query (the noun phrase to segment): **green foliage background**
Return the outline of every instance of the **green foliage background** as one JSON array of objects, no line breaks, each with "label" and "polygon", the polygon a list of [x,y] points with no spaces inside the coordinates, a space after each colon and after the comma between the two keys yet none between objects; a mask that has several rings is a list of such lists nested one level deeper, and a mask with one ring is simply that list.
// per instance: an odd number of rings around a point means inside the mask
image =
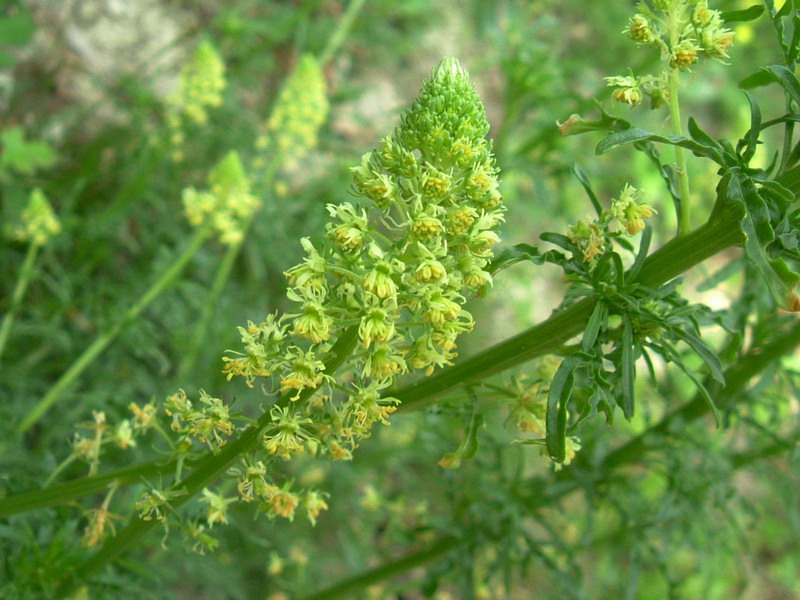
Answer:
[{"label": "green foliage background", "polygon": [[[632,1],[367,1],[338,54],[326,66],[332,112],[317,149],[281,179],[285,192],[270,197],[245,244],[201,348],[186,347],[223,249],[216,241],[206,244],[179,281],[109,348],[62,401],[23,438],[13,428],[82,350],[124,310],[174,258],[191,235],[180,205],[181,188],[203,184],[208,170],[231,148],[248,154],[283,79],[301,52],[319,52],[345,9],[339,0],[161,2],[151,4],[180,17],[184,30],[173,44],[184,55],[201,39],[211,40],[225,58],[229,88],[207,126],[190,129],[183,162],[171,161],[156,64],[110,78],[71,52],[64,22],[48,20],[48,2],[7,2],[0,22],[2,227],[7,234],[35,185],[46,191],[63,223],[63,231],[44,249],[0,367],[0,494],[8,496],[38,487],[68,454],[75,426],[102,408],[113,422],[125,417],[129,402],[163,398],[181,388],[221,395],[251,416],[265,400],[261,390],[224,380],[219,357],[239,344],[236,327],[285,306],[283,271],[301,259],[300,236],[322,237],[326,203],[347,200],[350,169],[389,129],[442,55],[455,55],[468,68],[486,105],[509,211],[504,243],[535,243],[543,231],[560,231],[592,211],[572,168],[581,165],[605,203],[628,182],[645,190],[660,213],[654,220],[654,247],[668,240],[676,226],[660,177],[643,155],[626,149],[595,158],[589,138],[562,138],[556,125],[574,113],[596,116],[595,96],[611,107],[603,76],[653,68],[658,56],[637,51],[621,32],[634,8]],[[561,477],[535,446],[510,443],[518,438],[501,398],[483,397],[479,452],[458,470],[443,470],[435,463],[461,443],[473,409],[458,393],[426,411],[403,414],[361,446],[351,464],[295,459],[285,467],[300,482],[331,492],[330,509],[313,529],[305,520],[271,523],[245,505],[233,505],[231,525],[216,529],[222,546],[205,557],[185,551],[177,534],[160,546],[158,532],[85,591],[87,598],[297,598],[435,541],[460,539],[460,546],[396,577],[342,598],[738,598],[774,600],[800,597],[796,356],[761,373],[716,429],[708,416],[652,435],[631,464],[608,468],[603,457],[696,393],[688,378],[671,370],[637,381],[639,412],[631,424],[619,419],[612,428],[596,419],[581,430],[584,449],[572,480]],[[81,510],[68,506],[0,519],[0,597],[47,598],[54,579],[80,556]],[[739,138],[750,124],[747,103],[736,82],[777,58],[778,49],[766,19],[740,25],[729,64],[699,68],[684,96],[684,108],[711,136]],[[498,276],[493,291],[472,306],[478,326],[458,351],[467,356],[547,317],[566,291],[558,269],[520,264]],[[746,321],[774,311],[767,294],[760,292],[747,268],[707,293],[696,284],[741,255],[734,249],[688,273],[685,294],[719,309],[735,304]],[[26,248],[6,235],[0,245],[0,310],[6,309]],[[667,131],[664,112],[613,107],[613,111],[652,131]],[[692,187],[712,205],[715,168],[691,162]],[[152,458],[152,448],[141,447],[105,456],[103,469]],[[782,107],[781,91],[775,86],[757,91],[762,106]],[[98,92],[86,98],[72,83],[88,78]],[[181,364],[194,349],[199,356],[190,372],[180,373]],[[87,466],[75,463],[62,476],[67,479],[84,475]],[[721,0],[714,6],[727,11],[750,4]],[[706,329],[711,345],[722,338],[715,329]]]}]

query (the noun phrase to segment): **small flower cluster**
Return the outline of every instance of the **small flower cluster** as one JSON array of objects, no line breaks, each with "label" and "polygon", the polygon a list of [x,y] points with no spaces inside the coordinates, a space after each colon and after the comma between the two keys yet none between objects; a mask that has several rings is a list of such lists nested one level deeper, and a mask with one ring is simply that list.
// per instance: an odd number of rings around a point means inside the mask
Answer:
[{"label": "small flower cluster", "polygon": [[[699,60],[701,55],[721,61],[729,58],[728,51],[733,44],[734,32],[726,28],[720,12],[709,8],[707,0],[665,0],[653,3],[657,11],[652,11],[644,1],[638,5],[638,12],[631,18],[623,33],[639,45],[659,48],[663,59],[672,70],[689,71]],[[634,106],[638,105],[645,95],[650,96],[652,108],[657,108],[669,100],[667,77],[665,73],[659,76],[618,76],[606,78],[607,84],[615,89],[612,96],[617,101]]]},{"label": "small flower cluster", "polygon": [[237,152],[231,150],[210,173],[208,178],[209,190],[199,191],[192,187],[183,190],[182,198],[186,215],[191,225],[196,227],[209,226],[215,231],[222,243],[230,245],[236,244],[243,240],[245,225],[260,206],[259,200],[250,193],[250,184]]},{"label": "small flower cluster", "polygon": [[171,430],[181,435],[181,441],[193,438],[206,445],[213,451],[218,451],[226,442],[228,437],[234,433],[234,427],[228,406],[220,399],[209,396],[204,390],[200,390],[199,407],[192,403],[183,390],[167,398],[164,404],[164,409],[167,415],[172,419]]},{"label": "small flower cluster", "polygon": [[183,129],[187,121],[203,126],[208,120],[208,109],[222,105],[222,93],[226,86],[224,62],[214,46],[205,41],[198,45],[190,62],[184,66],[180,74],[178,91],[167,98],[167,124],[171,132],[170,141],[173,147],[173,156],[177,161],[182,159],[181,148],[185,140]]},{"label": "small flower cluster", "polygon": [[[623,234],[632,236],[644,230],[646,226],[645,220],[658,213],[650,204],[640,203],[641,192],[626,183],[618,199],[613,199],[611,207],[603,212],[599,217],[590,223],[580,220],[577,224],[570,227],[569,238],[572,243],[576,245],[580,252],[582,261],[587,263],[591,266],[596,262],[596,258],[604,253],[608,247],[608,239]],[[616,233],[611,230],[612,224],[616,226]]]},{"label": "small flower cluster", "polygon": [[[448,58],[438,66],[395,132],[353,169],[355,196],[367,204],[349,203],[328,206],[327,245],[315,246],[308,238],[301,240],[307,258],[285,273],[289,281],[288,298],[299,306],[295,313],[269,316],[265,322],[240,329],[246,352],[225,358],[228,377],[243,376],[251,386],[258,377],[274,378],[276,388],[287,393],[293,402],[272,408],[273,425],[264,431],[263,447],[269,456],[289,457],[305,451],[311,443],[334,459],[346,460],[375,423],[387,423],[397,400],[381,396],[397,376],[416,368],[431,373],[435,367],[447,365],[455,357],[457,335],[473,329],[472,316],[462,307],[468,296],[493,282],[487,269],[504,213],[490,143],[484,138],[489,130],[483,107],[467,75],[455,59]],[[352,374],[345,383],[336,382],[321,360],[339,334],[356,327],[360,344],[344,367]],[[298,402],[305,389],[314,391],[306,402]],[[343,400],[336,399],[336,390],[344,393]]]},{"label": "small flower cluster", "polygon": [[17,227],[13,237],[21,241],[26,241],[39,246],[45,245],[50,239],[61,231],[61,224],[54,212],[48,200],[40,188],[35,188],[30,195],[28,203],[21,216],[21,222]]},{"label": "small flower cluster", "polygon": [[142,435],[156,425],[156,408],[154,404],[148,403],[141,407],[135,403],[130,403],[129,408],[133,414],[131,418],[121,420],[115,427],[108,423],[105,411],[93,411],[93,421],[79,424],[80,429],[87,430],[90,434],[75,433],[72,443],[72,457],[81,459],[90,464],[90,475],[95,474],[99,466],[102,447],[111,444],[123,450],[135,447],[137,443],[136,438]]},{"label": "small flower cluster", "polygon": [[266,133],[256,140],[256,147],[264,156],[258,160],[264,165],[268,154],[277,157],[281,164],[291,166],[295,164],[317,145],[319,130],[327,118],[329,107],[326,82],[321,66],[313,55],[304,55],[286,80],[276,100],[275,105],[266,124]]}]

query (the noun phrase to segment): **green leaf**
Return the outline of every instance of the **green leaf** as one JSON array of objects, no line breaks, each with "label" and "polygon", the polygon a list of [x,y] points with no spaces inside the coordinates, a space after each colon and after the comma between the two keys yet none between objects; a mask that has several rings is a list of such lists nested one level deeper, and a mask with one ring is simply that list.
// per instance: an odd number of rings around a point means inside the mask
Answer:
[{"label": "green leaf", "polygon": [[766,72],[773,80],[781,85],[789,94],[794,102],[800,107],[800,82],[794,73],[782,65],[770,65],[772,66],[762,67],[762,71]]},{"label": "green leaf", "polygon": [[623,317],[623,330],[621,344],[621,368],[622,402],[621,407],[625,418],[629,421],[633,418],[635,406],[634,390],[635,372],[635,351],[631,318],[626,313]]},{"label": "green leaf", "polygon": [[593,190],[587,174],[576,164],[573,167],[573,173],[576,177],[583,187],[589,198],[598,216],[601,216],[603,209],[596,195]]},{"label": "green leaf", "polygon": [[687,331],[680,330],[676,332],[680,338],[684,340],[705,363],[709,368],[711,376],[718,382],[723,385],[725,384],[725,379],[722,366],[716,354],[699,338]]},{"label": "green leaf", "polygon": [[560,133],[564,136],[576,135],[592,131],[618,131],[628,129],[631,125],[629,121],[611,114],[605,109],[599,101],[594,101],[601,114],[601,118],[594,120],[587,120],[577,114],[573,114],[563,123],[557,123]]},{"label": "green leaf", "polygon": [[659,135],[649,131],[638,128],[631,128],[623,131],[611,134],[599,142],[595,150],[596,154],[600,155],[619,146],[644,141],[658,142],[678,146],[690,150],[695,156],[709,158],[720,165],[724,164],[720,152],[715,148],[709,145],[705,145],[681,136],[672,135],[667,137]]},{"label": "green leaf", "polygon": [[740,203],[747,208],[741,222],[741,229],[745,237],[745,252],[764,278],[774,299],[782,308],[792,311],[800,311],[800,299],[795,291],[800,279],[800,275],[792,271],[781,258],[769,259],[764,248],[776,238],[769,221],[768,210],[751,180],[741,175],[737,174],[730,178],[726,194],[729,200]]},{"label": "green leaf", "polygon": [[550,387],[546,415],[546,447],[551,460],[558,463],[562,463],[566,455],[565,444],[566,432],[567,410],[566,406],[570,397],[574,381],[574,371],[583,359],[573,354],[562,362],[553,379]]},{"label": "green leaf", "polygon": [[723,11],[721,14],[722,18],[725,23],[744,22],[755,20],[764,12],[764,5],[753,5],[747,8],[739,10]]},{"label": "green leaf", "polygon": [[652,227],[647,223],[640,239],[639,249],[634,262],[629,271],[626,278],[631,281],[635,281],[647,257],[652,237]]},{"label": "green leaf", "polygon": [[758,104],[754,97],[746,91],[744,91],[750,105],[751,115],[751,125],[743,140],[746,144],[746,148],[742,157],[745,164],[749,163],[756,151],[758,143],[759,136],[761,129],[761,112]]},{"label": "green leaf", "polygon": [[710,394],[698,377],[693,373],[679,360],[674,360],[674,362],[694,383],[700,392],[710,409],[714,418],[717,427],[720,427],[721,423],[721,417],[718,408]]},{"label": "green leaf", "polygon": [[589,353],[594,346],[601,328],[605,322],[608,314],[607,306],[599,299],[588,322],[582,338],[581,350],[585,353]]},{"label": "green leaf", "polygon": [[35,31],[35,25],[27,11],[21,10],[14,15],[0,18],[0,44],[7,46],[21,46],[27,44],[32,38]]},{"label": "green leaf", "polygon": [[738,86],[743,89],[750,89],[768,85],[774,82],[774,78],[771,73],[760,70],[739,81]]},{"label": "green leaf", "polygon": [[26,141],[22,130],[19,126],[3,130],[0,134],[0,143],[2,147],[2,156],[0,156],[0,170],[11,169],[23,174],[29,175],[39,169],[48,167],[55,163],[57,155],[53,148],[45,142],[40,140]]},{"label": "green leaf", "polygon": [[718,149],[720,148],[719,143],[699,127],[696,121],[693,117],[689,117],[688,122],[688,131],[691,138],[702,145]]}]

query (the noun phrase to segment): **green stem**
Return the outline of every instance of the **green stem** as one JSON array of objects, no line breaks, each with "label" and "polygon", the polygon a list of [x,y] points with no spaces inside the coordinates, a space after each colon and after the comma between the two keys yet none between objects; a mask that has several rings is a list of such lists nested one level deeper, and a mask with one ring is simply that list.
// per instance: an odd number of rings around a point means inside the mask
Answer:
[{"label": "green stem", "polygon": [[[678,217],[679,225],[678,231],[681,236],[687,233],[691,230],[690,195],[689,181],[684,150],[680,147],[675,145],[675,153],[680,195],[680,204]],[[680,73],[678,69],[671,68],[669,72],[669,90],[670,96],[669,101],[672,131],[674,135],[683,136],[683,132],[679,101]]]},{"label": "green stem", "polygon": [[[591,312],[594,301],[588,298],[552,316],[548,320],[431,377],[424,378],[389,395],[402,400],[400,411],[418,410],[433,402],[435,398],[468,382],[480,379],[559,349],[565,342],[582,331]],[[674,239],[655,252],[646,260],[638,281],[645,285],[654,286],[669,280],[720,251],[739,243],[741,234],[735,225],[739,217],[733,212],[723,214],[719,220],[705,225],[689,235]],[[114,478],[113,474],[87,478],[54,486],[46,490],[34,491],[4,500],[0,500],[0,516],[62,504],[104,488],[108,483],[107,477]],[[174,467],[174,461],[152,472],[156,474],[168,474]],[[139,481],[139,476],[129,479],[121,479],[122,483]],[[63,493],[63,500],[59,500],[58,493]],[[78,493],[82,489],[86,490],[85,494]]]},{"label": "green stem", "polygon": [[[255,424],[249,427],[234,441],[226,446],[217,454],[212,454],[201,460],[190,474],[184,479],[173,484],[172,491],[182,490],[182,496],[170,503],[174,508],[178,508],[219,477],[238,459],[244,454],[252,450],[258,443],[261,432],[271,423],[271,414],[266,410]],[[134,516],[125,528],[114,537],[108,540],[98,552],[76,568],[73,574],[76,579],[64,582],[59,597],[65,597],[79,581],[91,577],[134,545],[155,526],[160,522],[156,520],[146,521]],[[356,347],[358,339],[356,326],[343,331],[330,351],[329,357],[325,364],[325,373],[332,375],[339,369]],[[310,398],[317,390],[312,388],[305,388],[297,401],[301,403]],[[287,393],[277,402],[281,407],[291,404],[291,393]]]},{"label": "green stem", "polygon": [[197,231],[187,247],[175,261],[144,294],[137,302],[128,309],[109,331],[96,338],[93,342],[75,361],[26,416],[17,427],[18,433],[25,433],[58,401],[69,387],[97,358],[117,337],[129,324],[136,320],[140,313],[176,279],[209,236],[209,230],[205,228]]},{"label": "green stem", "polygon": [[332,58],[346,38],[352,25],[366,0],[351,0],[351,1],[339,22],[334,32],[330,37],[326,45],[318,57],[321,64],[325,63]]},{"label": "green stem", "polygon": [[39,247],[39,244],[32,242],[29,246],[15,287],[12,296],[11,302],[0,329],[0,358],[5,348],[16,313],[20,306],[26,290],[34,271],[33,267],[35,262]]},{"label": "green stem", "polygon": [[407,554],[397,559],[393,559],[377,567],[318,592],[302,597],[301,600],[330,600],[344,597],[353,598],[352,593],[356,591],[382,581],[391,579],[397,575],[437,559],[464,542],[450,536],[444,536],[428,546],[418,551]]},{"label": "green stem", "polygon": [[[595,298],[589,297],[555,314],[542,323],[527,330],[441,372],[434,376],[421,379],[412,384],[387,394],[401,401],[398,411],[417,410],[429,404],[440,395],[463,385],[495,374],[543,355],[555,352],[572,338],[582,332],[593,309]],[[737,224],[740,217],[736,211],[726,211],[717,221],[710,222],[687,235],[673,239],[645,260],[638,282],[653,287],[663,284],[695,265],[731,246],[741,243],[742,237]]]},{"label": "green stem", "polygon": [[41,489],[12,496],[0,500],[0,518],[15,514],[62,505],[86,496],[101,493],[111,484],[117,482],[120,486],[138,483],[144,478],[154,477],[170,471],[174,468],[175,462],[171,461],[167,463],[149,462],[119,469],[100,475],[81,478]]}]

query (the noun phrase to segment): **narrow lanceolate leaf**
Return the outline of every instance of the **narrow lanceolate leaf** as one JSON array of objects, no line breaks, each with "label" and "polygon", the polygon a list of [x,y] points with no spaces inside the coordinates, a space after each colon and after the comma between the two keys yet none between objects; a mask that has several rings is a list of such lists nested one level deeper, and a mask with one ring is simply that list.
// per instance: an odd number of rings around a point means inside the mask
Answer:
[{"label": "narrow lanceolate leaf", "polygon": [[786,91],[797,105],[800,106],[800,82],[795,74],[783,65],[770,65],[772,66],[762,67],[762,71],[766,73],[771,80],[780,84]]},{"label": "narrow lanceolate leaf", "polygon": [[573,167],[573,172],[576,177],[583,187],[593,206],[598,216],[601,216],[603,209],[592,187],[587,174],[576,163]]},{"label": "narrow lanceolate leaf", "polygon": [[638,128],[631,128],[620,132],[611,134],[599,142],[595,150],[596,154],[600,155],[612,149],[622,145],[645,141],[657,142],[682,147],[692,152],[695,156],[708,158],[719,164],[723,164],[722,154],[717,149],[710,145],[705,145],[693,140],[678,135],[665,136],[659,135],[649,131]]},{"label": "narrow lanceolate leaf", "polygon": [[764,6],[759,4],[755,4],[745,9],[724,11],[720,14],[725,23],[745,22],[754,20],[761,16],[764,10]]},{"label": "narrow lanceolate leaf", "polygon": [[743,159],[746,164],[750,162],[757,148],[759,135],[761,130],[761,114],[759,106],[754,97],[749,93],[744,91],[750,105],[751,113],[751,125],[744,139],[746,143],[746,149],[743,155]]},{"label": "narrow lanceolate leaf", "polygon": [[635,367],[635,352],[631,319],[628,315],[623,315],[623,330],[622,337],[621,362],[622,408],[625,418],[630,421],[634,415],[635,402],[634,393]]},{"label": "narrow lanceolate leaf", "polygon": [[582,339],[581,349],[584,353],[588,353],[594,346],[598,336],[601,327],[605,322],[607,317],[608,311],[605,303],[599,300],[595,306],[594,310],[589,320]]},{"label": "narrow lanceolate leaf", "polygon": [[557,371],[551,383],[546,414],[546,445],[549,456],[555,462],[560,463],[564,461],[566,453],[566,436],[567,406],[571,393],[574,381],[574,371],[581,362],[581,358],[573,354],[564,360]]},{"label": "narrow lanceolate leaf", "polygon": [[711,376],[721,384],[725,385],[725,380],[722,366],[716,354],[699,338],[691,333],[684,331],[679,331],[678,334],[694,351],[705,363],[709,368]]}]

